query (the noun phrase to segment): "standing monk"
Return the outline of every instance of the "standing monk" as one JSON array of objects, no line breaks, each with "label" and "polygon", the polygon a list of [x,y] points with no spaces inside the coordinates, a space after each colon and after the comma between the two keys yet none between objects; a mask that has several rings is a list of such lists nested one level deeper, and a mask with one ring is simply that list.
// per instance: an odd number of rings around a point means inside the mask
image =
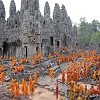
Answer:
[{"label": "standing monk", "polygon": [[14,96],[14,79],[12,79],[11,82],[11,92]]},{"label": "standing monk", "polygon": [[50,78],[52,79],[54,76],[54,72],[53,68],[50,68]]},{"label": "standing monk", "polygon": [[35,60],[33,56],[31,65],[34,66],[35,64]]},{"label": "standing monk", "polygon": [[31,93],[32,90],[32,77],[30,75],[29,80],[29,89]]},{"label": "standing monk", "polygon": [[62,83],[66,82],[65,81],[65,72],[63,70],[62,75]]},{"label": "standing monk", "polygon": [[35,81],[32,81],[32,83],[31,94],[33,94],[35,90]]},{"label": "standing monk", "polygon": [[1,78],[2,84],[3,86],[4,78],[4,72],[1,73]]},{"label": "standing monk", "polygon": [[24,92],[25,96],[28,96],[28,85],[29,84],[25,83],[25,91]]},{"label": "standing monk", "polygon": [[24,93],[25,87],[25,81],[23,77],[22,82],[22,93]]},{"label": "standing monk", "polygon": [[36,84],[38,81],[38,76],[36,72],[34,72],[34,80]]},{"label": "standing monk", "polygon": [[19,90],[19,83],[17,81],[16,86],[16,92],[15,96],[19,96],[20,95]]},{"label": "standing monk", "polygon": [[56,100],[58,100],[58,94],[59,90],[58,85],[58,81],[57,79],[56,86]]}]

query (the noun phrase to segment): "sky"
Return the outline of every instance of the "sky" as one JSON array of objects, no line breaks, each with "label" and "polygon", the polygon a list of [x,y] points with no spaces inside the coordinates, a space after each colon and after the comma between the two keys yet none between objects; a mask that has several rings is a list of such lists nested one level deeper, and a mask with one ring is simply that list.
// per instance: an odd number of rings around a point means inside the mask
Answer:
[{"label": "sky", "polygon": [[[52,16],[55,3],[58,3],[60,6],[60,8],[62,4],[65,5],[67,12],[71,19],[73,23],[78,24],[80,22],[80,18],[82,17],[86,17],[86,19],[89,23],[90,22],[94,19],[98,20],[99,22],[100,20],[100,11],[99,13],[100,9],[99,11],[100,7],[100,0],[39,0],[40,8],[40,10],[43,16],[44,6],[46,1],[48,1],[50,6],[51,12],[51,18]],[[11,0],[2,0],[5,6],[6,14],[6,18],[10,17],[9,16],[9,8]],[[15,0],[17,10],[20,10],[21,2],[21,0]]]}]

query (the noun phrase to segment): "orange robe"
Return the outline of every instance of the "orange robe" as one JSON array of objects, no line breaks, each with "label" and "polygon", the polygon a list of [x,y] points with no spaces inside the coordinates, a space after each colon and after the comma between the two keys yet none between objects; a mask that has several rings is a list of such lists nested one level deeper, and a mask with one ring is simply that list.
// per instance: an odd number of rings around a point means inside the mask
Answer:
[{"label": "orange robe", "polygon": [[1,78],[2,84],[3,86],[4,78],[4,72],[1,73]]},{"label": "orange robe", "polygon": [[20,58],[19,64],[22,64],[23,62],[22,58],[21,60]]},{"label": "orange robe", "polygon": [[14,79],[12,79],[11,82],[11,93],[14,94],[14,85],[15,87],[14,83]]},{"label": "orange robe", "polygon": [[54,72],[53,68],[50,68],[50,78],[52,79],[54,76]]},{"label": "orange robe", "polygon": [[31,65],[34,66],[35,64],[35,60],[36,59],[32,58],[32,62]]},{"label": "orange robe", "polygon": [[30,75],[29,80],[29,87],[31,93],[32,90],[32,77]]},{"label": "orange robe", "polygon": [[34,72],[34,80],[36,84],[38,81],[38,76],[36,72]]},{"label": "orange robe", "polygon": [[25,81],[23,77],[22,82],[22,93],[24,93],[25,87]]},{"label": "orange robe", "polygon": [[66,82],[65,81],[65,72],[63,70],[62,75],[62,83]]},{"label": "orange robe", "polygon": [[25,96],[28,96],[28,84],[26,82],[25,87],[25,91],[24,92]]},{"label": "orange robe", "polygon": [[95,87],[91,88],[90,89],[90,93],[91,95],[96,93],[96,90],[93,88]]},{"label": "orange robe", "polygon": [[58,94],[59,90],[58,85],[58,80],[56,83],[56,99],[58,99]]},{"label": "orange robe", "polygon": [[31,94],[33,94],[35,90],[35,81],[32,81],[32,83]]},{"label": "orange robe", "polygon": [[71,75],[68,71],[67,76],[67,82],[69,83],[71,80]]},{"label": "orange robe", "polygon": [[79,86],[80,90],[81,94],[84,90],[84,88],[82,84],[82,83],[81,82]]},{"label": "orange robe", "polygon": [[20,95],[19,90],[19,83],[17,81],[16,86],[16,92],[15,96],[19,96]]}]

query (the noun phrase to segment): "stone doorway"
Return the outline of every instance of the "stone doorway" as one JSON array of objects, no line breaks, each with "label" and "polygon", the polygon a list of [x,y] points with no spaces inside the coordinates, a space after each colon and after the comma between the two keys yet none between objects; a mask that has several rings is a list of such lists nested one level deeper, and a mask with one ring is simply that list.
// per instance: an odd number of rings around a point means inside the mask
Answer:
[{"label": "stone doorway", "polygon": [[58,40],[57,43],[57,48],[58,48],[60,44]]},{"label": "stone doorway", "polygon": [[50,45],[53,46],[53,37],[50,37]]},{"label": "stone doorway", "polygon": [[37,45],[36,50],[36,52],[39,52],[39,47]]},{"label": "stone doorway", "polygon": [[27,58],[28,53],[27,55],[27,46],[24,46],[25,50],[25,55]]},{"label": "stone doorway", "polygon": [[0,56],[2,56],[2,48],[0,48]]},{"label": "stone doorway", "polygon": [[8,43],[7,42],[3,42],[3,56],[7,55],[8,49]]}]

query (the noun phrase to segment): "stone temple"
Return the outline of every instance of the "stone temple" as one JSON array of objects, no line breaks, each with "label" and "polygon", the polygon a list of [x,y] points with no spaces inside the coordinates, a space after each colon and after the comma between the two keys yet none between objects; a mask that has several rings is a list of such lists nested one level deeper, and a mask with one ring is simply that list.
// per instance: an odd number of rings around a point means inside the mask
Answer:
[{"label": "stone temple", "polygon": [[53,14],[53,18],[50,17],[50,7],[48,2],[45,3],[44,12],[44,16],[42,15],[41,14],[39,7],[39,0],[21,0],[21,7],[20,11],[16,11],[16,4],[14,0],[11,0],[10,6],[9,9],[9,18],[5,19],[5,13],[6,15],[5,8],[5,7],[2,0],[0,0],[0,56],[1,54],[4,58],[5,55],[12,56],[16,55],[16,57],[23,57],[28,56],[29,58],[29,59],[37,53],[35,52],[44,52],[48,54],[48,53],[58,49],[58,48],[63,46],[70,47],[72,46],[73,47],[77,45],[78,44],[77,33],[77,29],[75,25],[73,26],[70,18],[67,13],[66,9],[64,5],[60,8],[59,4],[56,3],[54,9]]}]

